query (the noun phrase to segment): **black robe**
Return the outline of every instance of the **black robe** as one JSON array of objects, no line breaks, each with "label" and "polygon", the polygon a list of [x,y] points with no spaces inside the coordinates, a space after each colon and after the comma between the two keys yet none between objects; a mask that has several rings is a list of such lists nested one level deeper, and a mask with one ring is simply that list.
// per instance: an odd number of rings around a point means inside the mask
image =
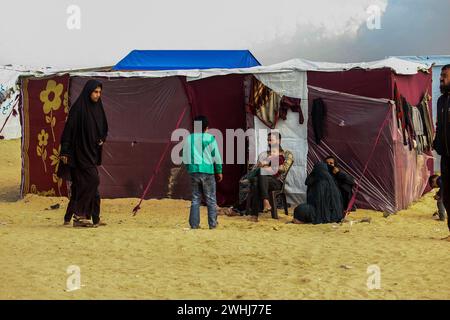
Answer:
[{"label": "black robe", "polygon": [[85,85],[82,92],[70,109],[68,117],[61,139],[61,155],[66,155],[69,159],[69,165],[73,168],[91,168],[101,164],[101,154],[102,148],[99,144],[100,141],[105,142],[108,131],[108,125],[101,98],[95,103],[90,98],[91,93],[98,87],[102,87],[101,83],[95,80],[89,80]]},{"label": "black robe", "polygon": [[[89,80],[85,85],[81,94],[71,108],[69,114],[61,139],[61,156],[68,156],[68,164],[60,163],[58,175],[64,179],[71,180],[73,189],[68,210],[69,210],[78,217],[87,218],[93,218],[94,223],[99,223],[100,205],[100,196],[98,191],[98,187],[100,182],[97,169],[97,165],[101,165],[101,160],[102,147],[99,143],[106,140],[108,129],[107,121],[101,99],[94,103],[90,98],[91,93],[98,87],[102,87],[101,83],[95,80]],[[70,220],[71,214],[69,212],[65,219],[66,221]]]},{"label": "black robe", "polygon": [[340,191],[334,179],[329,172],[327,164],[323,162],[319,162],[314,167],[312,171],[307,178],[305,183],[307,186],[307,202],[298,206],[294,211],[294,217],[299,220],[308,223],[318,224],[338,222],[342,220],[344,211],[342,199]]},{"label": "black robe", "polygon": [[333,176],[338,186],[342,196],[344,210],[346,210],[353,195],[353,187],[355,183],[354,178],[348,174],[342,171],[337,172],[339,173],[333,174]]}]

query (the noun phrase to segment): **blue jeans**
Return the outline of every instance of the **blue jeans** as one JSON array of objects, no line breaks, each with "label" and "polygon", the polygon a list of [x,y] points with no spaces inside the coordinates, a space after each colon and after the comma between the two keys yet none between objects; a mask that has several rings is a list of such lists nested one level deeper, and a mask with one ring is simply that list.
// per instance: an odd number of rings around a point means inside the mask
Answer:
[{"label": "blue jeans", "polygon": [[213,174],[200,173],[190,173],[191,180],[192,194],[192,204],[191,204],[189,221],[190,227],[194,229],[199,228],[200,222],[200,207],[202,199],[202,195],[204,195],[208,211],[208,220],[209,228],[215,228],[217,224],[216,193],[216,185],[215,178]]}]

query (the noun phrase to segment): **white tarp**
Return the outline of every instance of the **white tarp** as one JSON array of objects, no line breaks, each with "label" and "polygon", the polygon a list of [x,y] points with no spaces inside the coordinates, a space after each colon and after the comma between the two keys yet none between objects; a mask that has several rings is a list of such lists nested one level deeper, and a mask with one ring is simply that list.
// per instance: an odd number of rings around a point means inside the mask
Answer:
[{"label": "white tarp", "polygon": [[408,61],[394,57],[369,62],[347,63],[341,63],[321,62],[311,61],[303,59],[294,59],[290,60],[270,66],[269,67],[277,69],[293,68],[297,70],[330,72],[344,71],[356,68],[370,70],[375,69],[388,68],[392,69],[396,73],[402,75],[411,75],[416,74],[420,71],[427,71],[429,68],[427,64],[413,61]]},{"label": "white tarp", "polygon": [[[304,183],[307,173],[307,163],[308,145],[307,138],[308,106],[307,73],[300,71],[293,71],[293,72],[273,74],[255,74],[255,77],[265,85],[281,95],[301,99],[301,108],[304,119],[304,124],[299,124],[299,113],[288,111],[286,120],[279,119],[275,128],[279,131],[282,137],[282,148],[292,152],[294,157],[294,164],[287,177],[286,184],[286,189],[288,196],[288,202],[295,205],[305,201],[306,197],[306,187]],[[267,150],[267,141],[268,127],[264,124],[255,116],[254,119],[256,138],[255,145],[258,154]]]},{"label": "white tarp", "polygon": [[21,130],[20,119],[18,111],[18,105],[20,93],[20,90],[16,83],[21,72],[1,68],[0,71],[0,135],[5,139],[16,139],[21,137]]},{"label": "white tarp", "polygon": [[[302,59],[294,59],[279,63],[267,66],[259,66],[250,68],[234,69],[213,69],[199,70],[195,69],[189,70],[148,71],[123,71],[103,72],[89,71],[91,72],[81,71],[70,71],[71,76],[112,77],[157,77],[180,76],[186,76],[188,81],[192,81],[202,79],[209,77],[231,74],[258,74],[287,72],[298,71],[321,71],[326,72],[343,71],[358,68],[372,70],[370,69],[391,68],[396,74],[407,75],[417,74],[420,71],[426,71],[429,67],[425,64],[391,57],[386,59],[368,62],[350,63],[341,63],[319,62]],[[48,70],[43,73],[47,75],[50,71]]]}]

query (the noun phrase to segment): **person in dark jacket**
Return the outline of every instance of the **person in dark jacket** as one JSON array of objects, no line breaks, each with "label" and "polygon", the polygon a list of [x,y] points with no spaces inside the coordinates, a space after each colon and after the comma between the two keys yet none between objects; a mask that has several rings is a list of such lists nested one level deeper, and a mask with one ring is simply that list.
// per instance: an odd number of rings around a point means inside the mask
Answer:
[{"label": "person in dark jacket", "polygon": [[[450,111],[450,64],[444,66],[441,71],[440,80],[440,90],[442,94],[437,101],[437,122],[435,139],[432,146],[441,157],[442,199],[447,213],[450,212],[450,136],[450,119],[449,115]],[[449,232],[450,230],[450,219],[447,217]],[[450,241],[450,236],[445,238],[445,240]]]},{"label": "person in dark jacket", "polygon": [[[96,80],[89,80],[85,85],[82,92],[70,109],[69,113],[61,139],[61,162],[58,174],[59,176],[71,181],[73,190],[65,219],[65,224],[67,224],[73,214],[74,221],[73,223],[74,227],[97,226],[105,224],[100,222],[100,195],[98,189],[100,181],[97,166],[101,165],[102,159],[102,146],[106,139],[108,131],[108,126],[101,98],[102,84]],[[92,218],[92,224],[88,221]]]},{"label": "person in dark jacket", "polygon": [[[343,201],[344,210],[346,210],[353,195],[353,188],[355,184],[354,178],[350,175],[341,170],[337,165],[337,160],[333,156],[329,156],[324,160],[327,164],[330,174],[332,175],[336,182],[342,195]],[[355,211],[355,208],[353,206],[352,211]]]},{"label": "person in dark jacket", "polygon": [[314,167],[312,171],[308,176],[305,182],[307,186],[307,202],[299,205],[294,210],[294,218],[291,223],[299,224],[306,223],[319,224],[340,222],[344,217],[344,211],[341,194],[333,178],[328,170],[327,164],[324,162],[319,162]]},{"label": "person in dark jacket", "polygon": [[438,211],[433,214],[433,217],[439,217],[440,222],[441,221],[445,221],[446,217],[446,211],[443,203],[441,185],[442,187],[442,178],[438,175],[434,175],[430,176],[429,181],[429,186],[433,189],[437,188],[439,189],[434,198],[437,202],[437,205]]}]

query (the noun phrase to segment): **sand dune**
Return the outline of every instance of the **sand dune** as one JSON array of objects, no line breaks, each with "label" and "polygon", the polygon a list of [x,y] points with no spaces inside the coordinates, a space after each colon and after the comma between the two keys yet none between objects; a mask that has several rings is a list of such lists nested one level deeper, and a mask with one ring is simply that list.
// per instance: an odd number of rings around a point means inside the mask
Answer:
[{"label": "sand dune", "polygon": [[[0,299],[333,299],[450,299],[450,283],[448,279],[450,243],[438,240],[448,235],[446,223],[432,220],[431,216],[435,209],[435,202],[430,194],[406,210],[385,219],[382,213],[359,209],[350,219],[372,218],[371,223],[322,225],[318,226],[284,224],[292,218],[281,213],[278,222],[265,215],[257,225],[241,217],[219,217],[219,227],[215,230],[207,229],[206,209],[202,208],[202,223],[204,230],[189,230],[187,221],[189,202],[174,200],[151,200],[143,202],[142,209],[136,217],[130,215],[137,199],[102,200],[102,215],[109,226],[95,229],[77,229],[61,226],[67,199],[49,198],[30,195],[18,200],[20,177],[20,141],[0,141],[0,270]],[[67,267],[76,264],[81,270],[81,289],[71,292],[66,292]],[[369,290],[367,286],[367,267],[377,265],[381,271],[381,289]],[[57,202],[62,208],[55,210],[44,210]]]}]

